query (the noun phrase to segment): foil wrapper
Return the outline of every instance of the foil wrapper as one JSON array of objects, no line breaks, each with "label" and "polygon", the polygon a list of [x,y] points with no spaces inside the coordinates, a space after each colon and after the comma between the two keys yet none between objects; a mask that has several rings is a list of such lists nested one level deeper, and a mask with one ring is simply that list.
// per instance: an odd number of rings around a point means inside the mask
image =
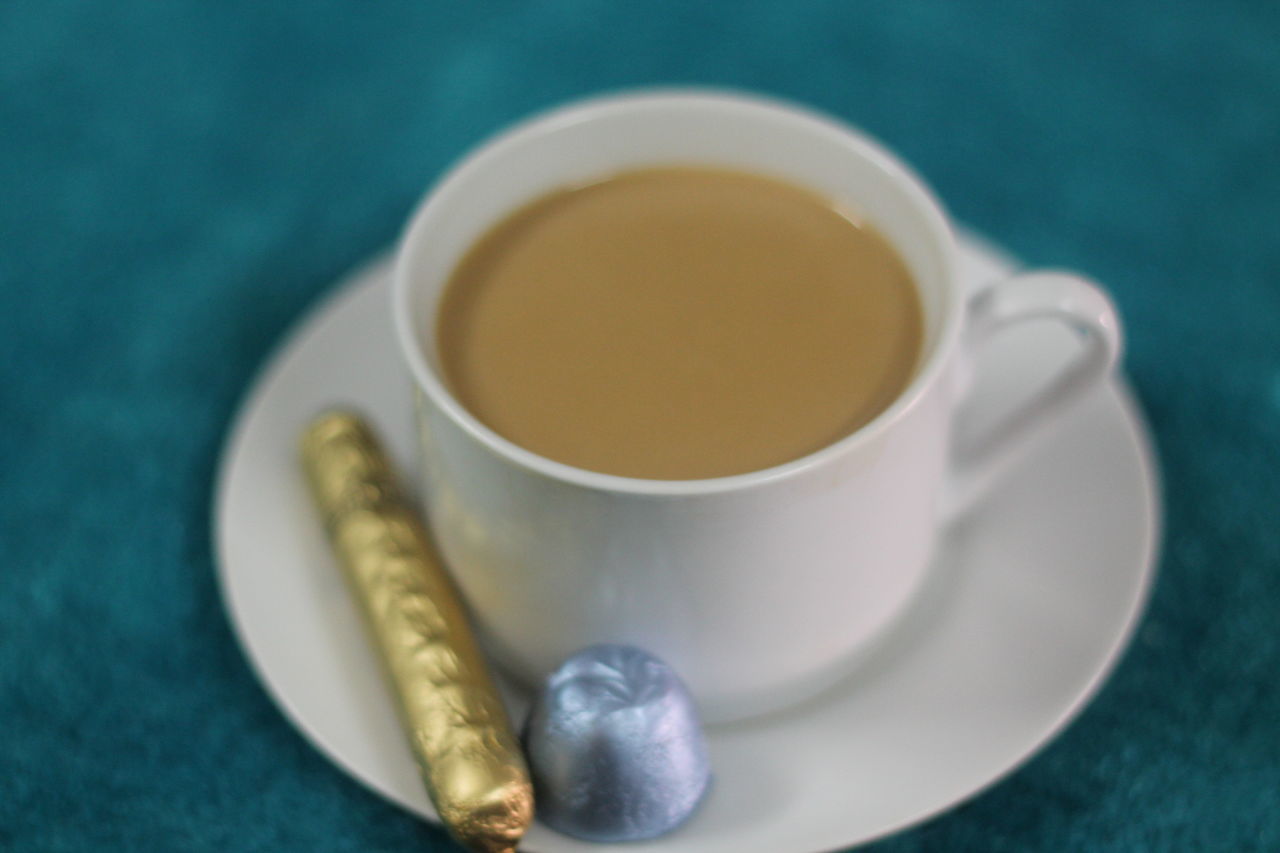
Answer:
[{"label": "foil wrapper", "polygon": [[539,820],[564,833],[590,841],[610,843],[651,839],[675,829],[694,812],[707,793],[711,778],[707,747],[694,702],[678,676],[665,662],[642,650],[624,645],[605,644],[589,647],[569,658],[548,678],[526,722],[524,740],[539,805]]},{"label": "foil wrapper", "polygon": [[302,451],[313,497],[366,620],[398,700],[401,717],[427,789],[444,825],[463,846],[478,853],[514,851],[533,816],[533,797],[527,767],[454,586],[434,554],[424,526],[399,486],[389,461],[369,427],[355,414],[334,411],[318,417],[303,434]]}]

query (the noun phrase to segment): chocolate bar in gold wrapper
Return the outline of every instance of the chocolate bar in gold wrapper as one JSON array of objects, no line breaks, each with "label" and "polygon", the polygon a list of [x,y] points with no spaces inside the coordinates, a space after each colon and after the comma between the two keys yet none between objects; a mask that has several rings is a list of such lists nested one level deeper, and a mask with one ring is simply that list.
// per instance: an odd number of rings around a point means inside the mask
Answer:
[{"label": "chocolate bar in gold wrapper", "polygon": [[444,825],[469,850],[485,853],[513,852],[532,818],[533,796],[525,761],[451,581],[435,557],[423,525],[400,489],[390,464],[368,426],[357,415],[333,411],[316,418],[302,437],[303,456],[314,499],[355,594],[359,599],[398,698],[402,718],[429,793]]}]

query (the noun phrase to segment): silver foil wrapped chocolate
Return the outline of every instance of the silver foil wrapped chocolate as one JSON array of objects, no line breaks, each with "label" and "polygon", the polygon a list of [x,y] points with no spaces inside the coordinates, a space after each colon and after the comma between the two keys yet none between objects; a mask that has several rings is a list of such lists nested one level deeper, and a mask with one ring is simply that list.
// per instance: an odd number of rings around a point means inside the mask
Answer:
[{"label": "silver foil wrapped chocolate", "polygon": [[608,644],[589,647],[565,661],[548,679],[532,709],[524,731],[525,748],[535,788],[539,819],[556,830],[590,841],[613,842],[652,838],[674,829],[692,813],[708,789],[710,774],[706,744],[694,703],[676,673],[660,659],[633,647]]}]

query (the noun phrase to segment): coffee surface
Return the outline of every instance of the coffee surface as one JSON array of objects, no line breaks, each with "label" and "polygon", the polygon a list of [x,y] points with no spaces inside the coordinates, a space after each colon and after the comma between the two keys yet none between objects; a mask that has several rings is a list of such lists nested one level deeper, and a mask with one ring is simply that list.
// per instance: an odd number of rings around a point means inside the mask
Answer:
[{"label": "coffee surface", "polygon": [[447,385],[469,412],[504,438],[545,457],[592,471],[649,479],[697,479],[745,473],[791,461],[837,441],[871,420],[894,400],[911,378],[921,349],[922,319],[917,291],[901,258],[882,236],[822,197],[785,183],[746,173],[689,167],[638,170],[550,194],[516,211],[485,234],[462,259],[447,284],[437,312],[438,353]]}]

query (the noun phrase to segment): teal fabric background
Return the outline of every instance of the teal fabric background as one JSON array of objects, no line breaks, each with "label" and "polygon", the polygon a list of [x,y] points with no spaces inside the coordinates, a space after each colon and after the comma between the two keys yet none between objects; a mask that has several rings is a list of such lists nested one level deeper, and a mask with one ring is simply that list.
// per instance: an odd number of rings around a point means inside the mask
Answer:
[{"label": "teal fabric background", "polygon": [[443,834],[363,790],[303,742],[259,688],[231,635],[215,587],[209,530],[212,477],[220,443],[240,397],[278,337],[348,269],[389,243],[423,187],[479,138],[530,111],[603,88],[662,83],[726,84],[804,101],[866,128],[915,163],[958,217],[1034,264],[1081,268],[1111,287],[1131,329],[1127,368],[1155,431],[1167,487],[1167,535],[1158,588],[1134,645],[1100,698],[1045,752],[978,800],[875,847],[876,851],[1280,850],[1280,490],[1280,6],[1271,0],[1073,3],[829,2],[335,2],[6,0],[0,13],[0,850],[452,851]]}]

